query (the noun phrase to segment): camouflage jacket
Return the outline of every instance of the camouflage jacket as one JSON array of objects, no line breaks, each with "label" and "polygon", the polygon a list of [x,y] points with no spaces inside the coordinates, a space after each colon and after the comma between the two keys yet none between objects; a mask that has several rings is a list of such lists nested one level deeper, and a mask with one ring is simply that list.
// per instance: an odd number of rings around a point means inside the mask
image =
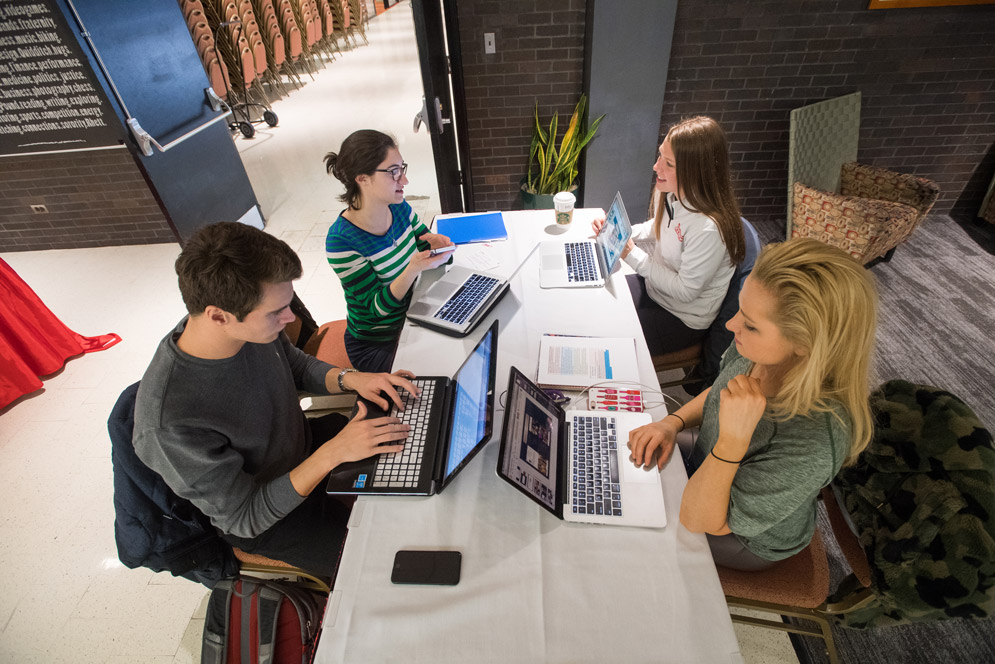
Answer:
[{"label": "camouflage jacket", "polygon": [[969,407],[952,394],[936,388],[895,380],[883,384],[870,398],[876,421],[874,438],[853,467],[844,468],[836,479],[871,567],[875,602],[838,619],[847,627],[864,628],[957,617],[983,618],[995,614],[995,452],[990,435]]}]

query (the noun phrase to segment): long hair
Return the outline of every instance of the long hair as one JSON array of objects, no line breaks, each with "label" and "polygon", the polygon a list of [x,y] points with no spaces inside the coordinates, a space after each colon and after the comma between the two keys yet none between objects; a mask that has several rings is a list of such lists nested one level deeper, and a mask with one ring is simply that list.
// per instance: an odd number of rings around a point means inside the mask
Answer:
[{"label": "long hair", "polygon": [[338,199],[346,203],[353,209],[357,210],[361,208],[361,192],[355,178],[361,175],[372,175],[386,156],[389,149],[397,147],[395,140],[390,136],[379,131],[366,129],[353,132],[344,140],[338,153],[330,152],[324,156],[325,170],[345,185],[346,190]]},{"label": "long hair", "polygon": [[839,249],[810,238],[795,238],[782,243],[767,245],[760,254],[750,276],[774,298],[775,306],[772,319],[786,339],[805,351],[799,362],[786,373],[780,391],[769,403],[774,419],[786,419],[815,412],[833,412],[831,400],[841,404],[850,418],[852,438],[846,465],[852,464],[872,438],[873,420],[869,404],[870,375],[877,316],[877,292],[873,278],[857,261]]},{"label": "long hair", "polygon": [[[706,215],[715,222],[733,264],[739,265],[745,257],[745,242],[741,220],[741,212],[732,189],[728,143],[724,131],[712,118],[699,116],[684,120],[670,128],[665,139],[670,145],[675,161],[678,195],[683,205],[689,210]],[[662,201],[658,201],[654,226],[655,236],[659,240],[663,208]]]}]

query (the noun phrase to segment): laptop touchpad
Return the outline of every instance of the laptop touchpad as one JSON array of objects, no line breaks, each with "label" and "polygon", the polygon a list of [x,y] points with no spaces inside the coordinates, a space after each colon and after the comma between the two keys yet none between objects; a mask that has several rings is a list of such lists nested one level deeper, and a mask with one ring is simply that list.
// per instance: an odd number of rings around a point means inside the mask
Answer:
[{"label": "laptop touchpad", "polygon": [[547,254],[541,256],[542,263],[541,264],[542,269],[550,270],[561,269],[565,268],[565,260],[561,252],[560,254]]},{"label": "laptop touchpad", "polygon": [[619,463],[622,467],[622,471],[623,481],[630,483],[654,483],[659,484],[660,480],[660,474],[655,468],[648,471],[637,467],[625,456],[620,455]]}]

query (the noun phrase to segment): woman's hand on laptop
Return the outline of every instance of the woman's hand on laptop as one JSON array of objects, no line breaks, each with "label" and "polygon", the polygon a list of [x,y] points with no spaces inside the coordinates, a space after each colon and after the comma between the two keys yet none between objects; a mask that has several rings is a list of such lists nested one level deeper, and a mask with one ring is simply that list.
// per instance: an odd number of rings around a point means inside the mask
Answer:
[{"label": "woman's hand on laptop", "polygon": [[394,403],[398,408],[403,410],[402,402],[398,392],[398,388],[404,389],[415,397],[419,397],[419,389],[409,380],[417,377],[412,372],[405,370],[398,370],[392,374],[382,373],[350,372],[343,377],[343,383],[347,388],[355,391],[360,396],[374,403],[385,411],[389,411],[390,406],[387,399]]},{"label": "woman's hand on laptop", "polygon": [[630,459],[636,466],[648,469],[655,463],[661,470],[672,455],[678,430],[674,422],[666,418],[659,421],[633,429],[629,435],[628,447],[630,451]]}]

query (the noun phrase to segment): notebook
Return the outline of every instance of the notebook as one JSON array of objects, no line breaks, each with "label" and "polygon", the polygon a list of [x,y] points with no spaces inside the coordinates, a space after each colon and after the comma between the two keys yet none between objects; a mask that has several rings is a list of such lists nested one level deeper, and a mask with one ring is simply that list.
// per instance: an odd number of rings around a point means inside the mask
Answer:
[{"label": "notebook", "polygon": [[637,467],[629,460],[627,446],[629,431],[652,421],[650,414],[639,412],[562,410],[553,400],[516,368],[512,367],[508,388],[504,424],[497,468],[498,475],[547,511],[566,521],[661,528],[667,525],[660,473],[655,466],[649,471]]},{"label": "notebook", "polygon": [[600,231],[594,240],[568,241],[547,241],[540,243],[540,288],[550,288],[601,287],[618,263],[622,252],[631,235],[632,231],[620,193],[617,192]]},{"label": "notebook", "polygon": [[531,255],[531,250],[511,275],[506,278],[492,272],[475,270],[461,266],[453,266],[408,308],[407,317],[418,324],[451,336],[467,336],[498,302],[508,289],[511,281]]},{"label": "notebook", "polygon": [[501,212],[489,212],[491,213],[474,214],[438,215],[435,221],[436,232],[449,238],[455,245],[479,242],[486,242],[507,239],[507,231],[503,221],[503,216]]},{"label": "notebook", "polygon": [[[368,459],[340,465],[331,471],[325,490],[331,494],[396,495],[431,495],[441,492],[485,445],[492,435],[497,354],[498,320],[485,333],[452,379],[445,377],[420,377],[414,380],[422,393],[418,399],[402,391],[405,409],[399,413],[394,406],[389,413],[410,424],[412,428],[401,452],[377,455]],[[374,404],[365,402],[369,410],[368,418],[382,417],[386,414]]]}]

